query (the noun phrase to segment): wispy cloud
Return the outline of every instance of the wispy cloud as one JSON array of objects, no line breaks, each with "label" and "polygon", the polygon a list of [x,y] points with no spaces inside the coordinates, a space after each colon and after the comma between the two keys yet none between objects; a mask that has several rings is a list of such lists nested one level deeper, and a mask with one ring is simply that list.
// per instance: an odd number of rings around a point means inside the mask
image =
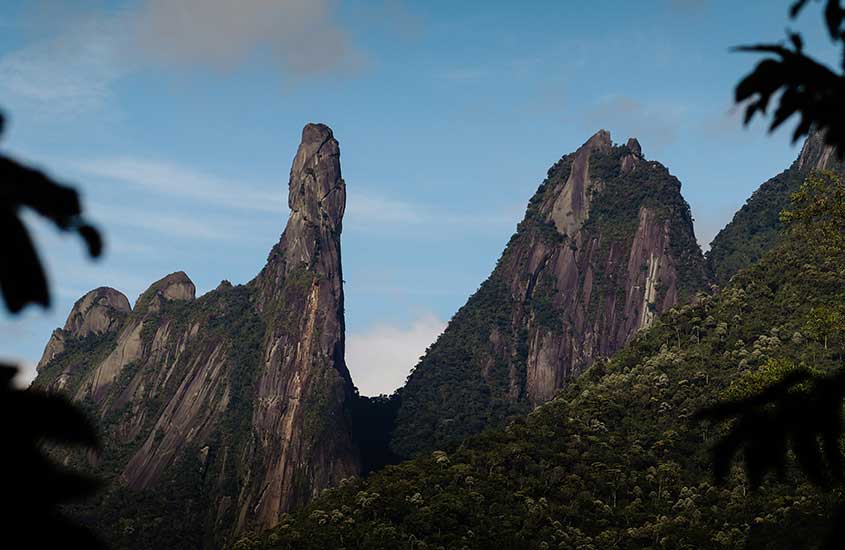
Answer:
[{"label": "wispy cloud", "polygon": [[196,202],[234,209],[274,213],[287,211],[286,201],[279,185],[276,192],[249,189],[256,185],[246,185],[242,182],[235,183],[205,172],[168,161],[154,160],[126,156],[121,157],[96,159],[69,163],[69,167],[79,172],[83,175],[97,177],[131,185],[157,194],[185,198]]},{"label": "wispy cloud", "polygon": [[425,227],[435,229],[476,228],[487,229],[491,227],[514,226],[524,211],[524,205],[512,205],[508,208],[477,212],[470,212],[438,208],[433,205],[387,197],[371,190],[353,191],[349,192],[345,225],[356,229],[379,228],[386,226]]},{"label": "wispy cloud", "polygon": [[[151,194],[188,200],[193,204],[204,204],[227,210],[283,215],[288,212],[286,200],[286,181],[272,184],[240,181],[235,184],[226,178],[169,161],[121,156],[115,157],[65,162],[62,167],[89,179],[98,178],[111,184],[123,184]],[[345,222],[346,227],[359,230],[380,229],[386,226],[395,227],[488,228],[514,225],[524,211],[524,205],[514,205],[505,209],[467,213],[463,211],[450,210],[387,195],[377,190],[353,186],[349,188]],[[220,232],[207,223],[191,222],[153,213],[134,216],[127,209],[110,210],[103,203],[98,209],[114,222],[124,224],[130,223],[148,229],[184,227],[188,234],[200,238],[213,238]]]},{"label": "wispy cloud", "polygon": [[283,2],[260,0],[182,0],[175,2],[168,0],[145,0],[137,13],[133,14],[135,36],[139,50],[163,63],[191,64],[197,63],[227,67],[242,62],[261,50],[266,50],[277,59],[285,70],[296,75],[317,73],[336,68],[352,61],[356,54],[347,32],[335,19],[340,3],[330,0],[287,0]]},{"label": "wispy cloud", "polygon": [[100,203],[90,203],[89,207],[93,217],[107,226],[120,226],[148,231],[171,237],[177,236],[181,239],[198,239],[221,242],[237,242],[245,236],[231,227],[223,227],[220,219],[196,218],[182,212],[175,212],[167,213],[151,211],[147,208],[122,207],[114,205],[107,205]]},{"label": "wispy cloud", "polygon": [[34,104],[47,110],[52,115],[74,115],[110,104],[113,100],[112,85],[132,69],[122,56],[120,43],[124,34],[121,30],[121,23],[115,20],[87,19],[79,22],[61,35],[41,40],[0,57],[0,89],[4,95]]},{"label": "wispy cloud", "polygon": [[363,395],[389,394],[404,384],[406,377],[427,349],[445,329],[446,323],[432,314],[426,314],[413,321],[410,325],[379,324],[359,332],[352,332],[347,336],[346,355],[346,362],[356,385]]},{"label": "wispy cloud", "polygon": [[[242,0],[235,2],[228,0],[144,0],[128,8],[103,7],[89,11],[60,4],[49,6],[57,13],[32,15],[27,19],[43,28],[30,43],[0,57],[0,92],[35,105],[51,114],[77,114],[110,106],[114,100],[113,86],[123,77],[149,67],[187,67],[206,66],[218,69],[232,69],[257,57],[269,55],[277,64],[281,75],[296,77],[339,71],[346,72],[364,64],[364,55],[353,45],[348,32],[337,20],[340,3],[333,0]],[[58,13],[63,25],[54,24]]]}]

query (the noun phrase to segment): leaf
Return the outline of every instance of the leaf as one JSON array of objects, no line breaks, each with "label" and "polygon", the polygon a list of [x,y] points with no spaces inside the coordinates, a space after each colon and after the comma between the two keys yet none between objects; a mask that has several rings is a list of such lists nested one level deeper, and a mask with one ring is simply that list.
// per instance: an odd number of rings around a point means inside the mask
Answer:
[{"label": "leaf", "polygon": [[839,6],[839,0],[828,0],[824,12],[825,22],[831,38],[835,41],[840,38],[840,28],[845,17],[845,11]]},{"label": "leaf", "polygon": [[746,473],[753,489],[759,487],[767,473],[775,472],[783,476],[789,448],[793,452],[802,471],[813,484],[824,489],[831,489],[833,480],[842,479],[845,460],[839,443],[844,435],[842,415],[842,406],[845,395],[845,369],[829,376],[813,378],[806,369],[797,369],[784,376],[781,380],[762,391],[743,399],[727,401],[702,409],[694,415],[694,419],[720,422],[733,420],[728,432],[712,448],[714,475],[718,483],[725,480],[734,457],[740,452],[744,453]]},{"label": "leaf", "polygon": [[97,434],[87,417],[64,397],[33,390],[17,391],[8,396],[0,409],[6,415],[14,413],[18,416],[14,429],[22,434],[45,439],[58,443],[80,445],[94,448],[98,446]]},{"label": "leaf", "polygon": [[795,18],[806,5],[809,0],[798,0],[793,3],[789,10],[790,18]]},{"label": "leaf", "polygon": [[87,224],[83,224],[78,229],[79,233],[85,241],[88,247],[89,255],[95,258],[100,256],[102,252],[103,246],[101,237],[98,231],[92,226]]},{"label": "leaf", "polygon": [[2,238],[0,242],[0,254],[4,259],[0,264],[0,288],[5,302],[10,311],[14,313],[19,311],[26,305],[30,303],[40,304],[45,307],[49,306],[50,301],[46,278],[32,241],[27,230],[16,215],[9,215],[0,210],[0,234]]},{"label": "leaf", "polygon": [[789,38],[792,43],[795,50],[800,53],[803,49],[803,39],[799,33],[789,33]]}]

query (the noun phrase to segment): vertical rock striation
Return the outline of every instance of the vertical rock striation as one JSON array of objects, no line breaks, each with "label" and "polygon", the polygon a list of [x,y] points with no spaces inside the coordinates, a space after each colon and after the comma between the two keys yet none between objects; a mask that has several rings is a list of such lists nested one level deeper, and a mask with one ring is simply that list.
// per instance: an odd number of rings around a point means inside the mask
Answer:
[{"label": "vertical rock striation", "polygon": [[[184,272],[173,273],[154,283],[138,299],[133,310],[123,295],[111,289],[96,289],[77,302],[64,329],[57,331],[47,345],[35,385],[69,393],[96,417],[105,435],[104,451],[97,457],[66,455],[65,460],[87,464],[111,481],[105,500],[97,507],[83,508],[79,514],[99,527],[113,547],[161,547],[162,542],[180,547],[218,547],[245,530],[270,527],[290,508],[306,502],[322,489],[360,472],[360,460],[351,436],[349,404],[355,390],[344,362],[344,323],[340,239],[345,202],[345,184],[341,176],[338,144],[327,125],[307,124],[288,180],[291,215],[262,272],[247,285],[224,284],[196,299],[194,285]],[[130,536],[143,523],[145,537]]]},{"label": "vertical rock striation", "polygon": [[455,315],[446,330],[416,366],[401,393],[401,404],[391,445],[397,453],[407,456],[448,445],[487,427],[501,425],[507,417],[548,401],[568,381],[597,359],[610,356],[661,313],[691,298],[707,285],[702,255],[694,236],[689,207],[680,195],[680,184],[661,164],[644,159],[639,143],[633,137],[623,146],[613,145],[609,132],[600,130],[572,154],[556,163],[530,202],[524,218],[489,278]]}]

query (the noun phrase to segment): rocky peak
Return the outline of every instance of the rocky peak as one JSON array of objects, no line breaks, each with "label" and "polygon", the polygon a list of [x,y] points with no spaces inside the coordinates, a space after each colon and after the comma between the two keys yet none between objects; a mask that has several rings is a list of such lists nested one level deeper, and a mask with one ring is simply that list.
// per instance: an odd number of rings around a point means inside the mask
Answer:
[{"label": "rocky peak", "polygon": [[798,159],[798,169],[805,171],[829,169],[836,160],[835,148],[825,144],[824,133],[820,131],[813,131],[807,138],[804,143]]},{"label": "rocky peak", "polygon": [[627,140],[626,147],[629,151],[629,154],[623,156],[621,162],[621,171],[623,174],[627,174],[634,170],[639,162],[642,158],[642,152],[641,147],[637,139],[632,137]]},{"label": "rocky peak", "polygon": [[260,288],[259,307],[263,309],[268,302],[274,300],[286,277],[293,271],[302,268],[325,275],[327,279],[333,282],[335,293],[342,299],[342,290],[340,286],[340,237],[346,201],[346,186],[341,174],[339,145],[330,128],[326,125],[309,123],[303,128],[301,141],[291,167],[289,182],[289,203],[291,214],[279,243],[272,249],[267,264],[254,283]]},{"label": "rocky peak", "polygon": [[92,333],[101,334],[115,329],[124,315],[130,312],[131,308],[127,297],[122,293],[112,288],[106,287],[100,287],[86,294],[76,302],[70,313],[64,326],[64,330],[72,337],[83,337]]},{"label": "rocky peak", "polygon": [[218,285],[215,290],[218,291],[222,291],[227,290],[233,288],[233,287],[232,283],[228,280],[224,279]]},{"label": "rocky peak", "polygon": [[302,141],[292,164],[289,186],[289,206],[294,216],[300,216],[309,222],[317,224],[326,223],[332,228],[339,231],[345,207],[345,186],[340,174],[339,147],[330,128],[326,125],[309,123],[303,128]]},{"label": "rocky peak", "polygon": [[625,146],[614,146],[608,131],[599,131],[572,153],[562,157],[549,171],[489,278],[459,311],[413,371],[404,388],[390,447],[401,456],[442,448],[544,402],[597,359],[611,356],[664,311],[689,300],[707,283],[702,255],[694,235],[689,206],[680,194],[680,182],[656,161],[644,161],[639,143],[630,138]]},{"label": "rocky peak", "polygon": [[609,151],[612,147],[613,144],[610,132],[604,129],[600,129],[581,146],[576,153],[584,149],[588,149],[591,151]]},{"label": "rocky peak", "polygon": [[168,300],[193,300],[195,297],[196,289],[194,284],[186,274],[182,270],[168,275],[153,284],[147,292],[153,290],[159,295]]},{"label": "rocky peak", "polygon": [[541,210],[547,221],[553,223],[559,233],[563,235],[573,236],[577,233],[588,218],[593,186],[589,172],[590,159],[593,154],[606,152],[612,149],[612,142],[610,133],[602,128],[591,137],[574,153],[568,178],[564,186],[559,187],[556,194],[551,195],[545,200]]},{"label": "rocky peak", "polygon": [[830,170],[845,177],[845,162],[839,159],[834,148],[825,144],[823,132],[812,131],[805,141],[798,157],[789,168],[763,183],[734,215],[733,219],[715,236],[707,253],[708,267],[719,285],[726,285],[732,276],[766,254],[779,240],[783,234],[783,226],[780,220],[780,212],[790,206],[790,196],[797,191],[810,173],[815,170]]},{"label": "rocky peak", "polygon": [[189,300],[195,299],[196,289],[194,284],[184,271],[178,271],[170,274],[155,282],[140,296],[136,305],[136,309],[141,309],[141,307],[149,307],[150,311],[155,311],[159,310],[164,301]]},{"label": "rocky peak", "polygon": [[[290,169],[289,190],[290,219],[260,274],[248,284],[234,286],[227,281],[195,301],[196,288],[184,272],[175,272],[150,285],[112,338],[99,339],[93,346],[49,363],[40,373],[35,385],[63,391],[92,405],[105,441],[100,457],[107,465],[110,485],[129,491],[141,490],[180,503],[157,540],[179,540],[179,547],[229,547],[235,533],[273,526],[287,510],[302,505],[325,488],[360,473],[360,456],[352,437],[350,414],[354,388],[344,361],[344,324],[340,237],[346,190],[340,171],[339,146],[328,126],[308,123]],[[96,514],[104,531],[112,530],[106,517],[133,516],[123,502],[105,497]],[[128,547],[121,532],[116,547]],[[149,547],[147,539],[128,546]]]},{"label": "rocky peak", "polygon": [[635,155],[642,156],[642,151],[641,146],[638,140],[634,137],[630,137],[626,143],[626,147]]},{"label": "rocky peak", "polygon": [[91,335],[99,335],[117,330],[125,317],[132,309],[126,296],[113,288],[101,287],[87,293],[75,303],[67,319],[63,329],[55,329],[48,343],[36,368],[40,370],[55,357],[65,349],[65,345],[68,340],[82,338]]}]

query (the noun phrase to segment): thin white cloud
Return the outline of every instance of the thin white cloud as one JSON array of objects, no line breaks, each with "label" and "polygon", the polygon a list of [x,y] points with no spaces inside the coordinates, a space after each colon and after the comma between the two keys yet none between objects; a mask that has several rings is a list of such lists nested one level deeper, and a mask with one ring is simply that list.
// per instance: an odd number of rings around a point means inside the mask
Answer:
[{"label": "thin white cloud", "polygon": [[240,242],[244,236],[236,228],[224,226],[218,218],[211,219],[207,216],[202,218],[189,215],[184,212],[165,213],[152,211],[148,208],[123,207],[98,203],[88,203],[91,218],[107,226],[120,226],[145,230],[172,237],[177,236],[182,239],[199,239],[213,241]]},{"label": "thin white cloud", "polygon": [[16,357],[1,356],[0,359],[0,363],[13,366],[19,368],[13,381],[14,386],[20,389],[26,389],[36,377],[37,373],[36,368],[36,364],[30,361]]},{"label": "thin white cloud", "polygon": [[147,0],[133,17],[138,48],[144,53],[163,63],[192,64],[198,63],[228,67],[247,59],[258,50],[266,50],[277,59],[288,72],[295,74],[311,74],[335,68],[349,61],[354,52],[347,33],[334,19],[340,3],[330,0],[287,0],[283,1],[243,0],[236,2],[229,0]]},{"label": "thin white cloud", "polygon": [[369,223],[375,223],[381,225],[386,223],[401,224],[417,224],[426,222],[426,214],[418,207],[407,202],[373,194],[363,193],[349,193],[347,199],[347,206],[345,214],[347,225],[352,224],[365,225]]},{"label": "thin white cloud", "polygon": [[190,68],[200,65],[227,70],[262,56],[269,56],[279,67],[279,73],[293,77],[353,70],[364,63],[364,55],[353,46],[347,32],[336,20],[340,3],[333,0],[179,0],[144,0],[129,8],[79,6],[69,7],[63,3],[48,4],[46,13],[31,14],[15,26],[20,30],[32,23],[40,28],[40,32],[27,32],[34,39],[29,44],[0,56],[0,93],[31,103],[41,111],[73,115],[112,106],[114,98],[113,86],[123,77],[143,69],[156,66]]},{"label": "thin white cloud", "polygon": [[378,324],[364,331],[349,333],[346,340],[346,362],[355,383],[362,395],[390,394],[403,385],[408,374],[426,350],[445,329],[446,323],[432,314],[426,314],[415,320],[408,326],[399,326],[387,324]]},{"label": "thin white cloud", "polygon": [[524,211],[524,205],[513,205],[505,209],[498,209],[487,212],[471,213],[453,210],[451,211],[425,204],[415,203],[378,194],[370,190],[353,190],[348,193],[348,203],[345,216],[345,226],[363,230],[370,228],[380,228],[386,225],[430,228],[434,230],[478,228],[487,229],[491,227],[515,226]]},{"label": "thin white cloud", "polygon": [[127,156],[121,157],[95,159],[72,163],[68,166],[84,175],[102,178],[143,188],[158,194],[189,199],[194,202],[211,204],[229,209],[250,210],[260,212],[279,213],[287,211],[286,198],[283,194],[279,185],[275,192],[250,190],[256,185],[246,185],[242,182],[232,182],[216,176],[171,162],[138,158]]},{"label": "thin white cloud", "polygon": [[3,95],[32,103],[54,115],[73,115],[105,106],[113,101],[112,85],[131,69],[121,54],[121,23],[115,20],[84,19],[60,35],[41,40],[0,57],[0,90]]},{"label": "thin white cloud", "polygon": [[[75,172],[85,178],[98,178],[110,183],[126,184],[157,195],[187,199],[193,204],[208,204],[224,209],[283,215],[288,212],[285,180],[273,184],[233,182],[219,176],[169,161],[122,156],[118,157],[65,162],[62,169]],[[524,205],[513,205],[507,209],[473,213],[446,210],[385,195],[372,189],[365,189],[354,185],[349,188],[345,216],[345,227],[362,230],[381,229],[385,226],[397,227],[467,228],[478,227],[485,228],[513,225],[520,219]],[[151,225],[150,217],[136,221],[124,218],[142,218],[123,211],[118,217],[103,205],[102,209],[117,223],[136,223],[145,228]],[[202,238],[212,238],[217,232],[210,227],[207,231],[197,225],[185,227],[195,236]],[[169,228],[178,221],[160,218]]]}]

